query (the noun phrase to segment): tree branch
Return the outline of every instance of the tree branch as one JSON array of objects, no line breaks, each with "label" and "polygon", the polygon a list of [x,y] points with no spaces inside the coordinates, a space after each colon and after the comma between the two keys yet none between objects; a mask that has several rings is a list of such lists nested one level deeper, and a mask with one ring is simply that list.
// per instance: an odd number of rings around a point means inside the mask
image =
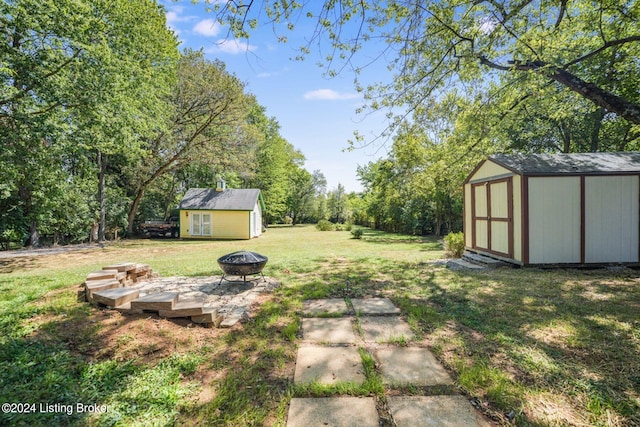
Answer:
[{"label": "tree branch", "polygon": [[491,68],[503,71],[531,71],[557,82],[603,108],[618,115],[631,123],[640,124],[640,105],[629,101],[617,95],[607,91],[592,83],[584,81],[579,77],[564,69],[556,68],[542,61],[512,61],[510,66],[505,66],[492,62],[483,56],[478,57],[480,63]]},{"label": "tree branch", "polygon": [[595,50],[576,59],[565,64],[564,67],[565,68],[585,60],[594,56],[609,48],[616,46],[622,45],[627,43],[640,41],[640,35],[636,35],[625,38],[611,41],[606,42],[603,46]]}]

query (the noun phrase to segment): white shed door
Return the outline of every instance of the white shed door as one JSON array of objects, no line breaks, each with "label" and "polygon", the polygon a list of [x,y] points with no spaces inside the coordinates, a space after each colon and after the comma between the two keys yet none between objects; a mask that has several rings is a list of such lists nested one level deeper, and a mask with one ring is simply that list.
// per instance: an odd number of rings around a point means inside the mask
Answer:
[{"label": "white shed door", "polygon": [[605,177],[586,177],[585,182],[585,263],[626,262],[638,262],[639,239],[639,176],[607,176]]}]

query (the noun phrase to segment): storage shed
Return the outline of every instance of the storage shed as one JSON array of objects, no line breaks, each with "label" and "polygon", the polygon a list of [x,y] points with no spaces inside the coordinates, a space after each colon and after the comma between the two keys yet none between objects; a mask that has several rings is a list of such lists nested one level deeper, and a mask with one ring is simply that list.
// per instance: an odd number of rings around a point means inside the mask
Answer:
[{"label": "storage shed", "polygon": [[224,183],[219,183],[217,188],[193,188],[188,190],[179,206],[180,212],[180,237],[198,239],[249,239],[260,236],[262,232],[262,213],[264,209],[264,203],[259,189],[226,189]]},{"label": "storage shed", "polygon": [[640,248],[640,152],[602,153],[512,155],[502,154],[492,155],[478,165],[464,182],[464,216],[465,246],[467,250],[522,265],[567,264],[574,265],[597,264],[638,264]]}]

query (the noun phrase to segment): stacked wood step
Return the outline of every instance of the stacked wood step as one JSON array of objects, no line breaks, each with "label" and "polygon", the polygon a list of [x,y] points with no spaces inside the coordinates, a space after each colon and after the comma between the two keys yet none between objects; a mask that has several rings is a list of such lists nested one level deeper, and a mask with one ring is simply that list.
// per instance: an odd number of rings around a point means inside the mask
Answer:
[{"label": "stacked wood step", "polygon": [[220,325],[222,318],[215,309],[205,307],[203,302],[192,299],[180,300],[178,292],[165,292],[140,296],[139,290],[128,287],[134,284],[156,276],[150,266],[146,264],[128,263],[120,263],[106,266],[101,270],[89,273],[84,283],[87,300],[102,305],[109,307],[124,313],[130,313],[157,312],[160,317],[169,318],[190,318],[195,323]]}]

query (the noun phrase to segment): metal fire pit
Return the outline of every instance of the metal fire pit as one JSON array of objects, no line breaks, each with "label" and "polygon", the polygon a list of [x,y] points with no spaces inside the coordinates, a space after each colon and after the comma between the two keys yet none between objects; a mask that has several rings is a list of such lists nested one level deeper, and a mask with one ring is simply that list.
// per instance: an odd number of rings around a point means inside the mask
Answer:
[{"label": "metal fire pit", "polygon": [[265,256],[254,252],[246,251],[238,251],[220,257],[217,261],[224,274],[223,275],[219,283],[220,284],[227,275],[232,276],[242,276],[244,284],[246,284],[246,276],[260,274],[264,280],[264,276],[261,271],[269,259]]}]

